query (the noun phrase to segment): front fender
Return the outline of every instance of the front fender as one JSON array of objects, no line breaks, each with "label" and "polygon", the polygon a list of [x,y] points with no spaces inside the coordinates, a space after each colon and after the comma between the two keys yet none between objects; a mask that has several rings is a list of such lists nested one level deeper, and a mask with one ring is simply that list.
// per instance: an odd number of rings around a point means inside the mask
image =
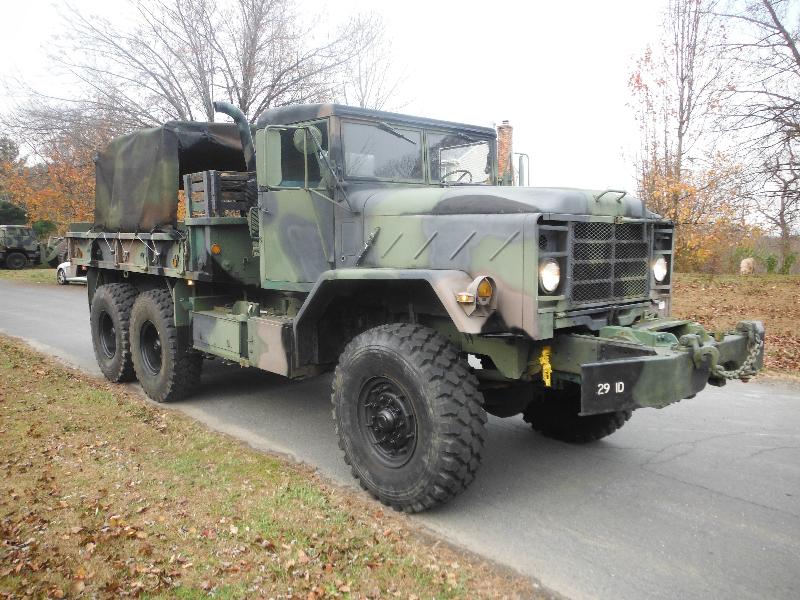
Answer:
[{"label": "front fender", "polygon": [[458,270],[375,268],[343,268],[323,272],[315,284],[295,318],[294,325],[298,364],[307,364],[310,360],[314,342],[314,324],[331,301],[353,281],[424,281],[433,291],[458,331],[467,334],[479,334],[492,314],[491,310],[475,312],[469,316],[456,299],[456,294],[467,290],[473,281],[472,277],[464,271]]}]

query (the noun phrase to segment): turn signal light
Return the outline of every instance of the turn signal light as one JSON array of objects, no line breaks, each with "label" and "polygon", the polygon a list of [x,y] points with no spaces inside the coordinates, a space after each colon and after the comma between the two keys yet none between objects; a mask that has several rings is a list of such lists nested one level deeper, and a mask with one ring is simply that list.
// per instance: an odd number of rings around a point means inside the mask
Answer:
[{"label": "turn signal light", "polygon": [[485,314],[485,310],[492,310],[492,305],[494,297],[495,285],[491,278],[480,275],[469,284],[466,290],[455,294],[457,302],[462,305],[468,315],[472,315],[476,310],[481,309],[481,314]]},{"label": "turn signal light", "polygon": [[211,253],[216,256],[220,254],[221,252],[221,248],[219,244],[215,243],[211,246]]},{"label": "turn signal light", "polygon": [[482,299],[488,299],[492,297],[494,291],[491,283],[488,279],[484,278],[479,284],[477,288],[477,296]]}]

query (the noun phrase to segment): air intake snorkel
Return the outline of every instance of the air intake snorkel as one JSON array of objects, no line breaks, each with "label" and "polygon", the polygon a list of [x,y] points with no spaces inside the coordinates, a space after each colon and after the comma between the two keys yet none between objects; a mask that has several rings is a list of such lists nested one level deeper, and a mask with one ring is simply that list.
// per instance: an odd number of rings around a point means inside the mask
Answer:
[{"label": "air intake snorkel", "polygon": [[233,119],[238,129],[242,145],[247,171],[256,171],[256,165],[255,150],[251,131],[249,123],[244,113],[237,107],[227,102],[221,101],[216,101],[212,103],[215,111],[228,115]]}]

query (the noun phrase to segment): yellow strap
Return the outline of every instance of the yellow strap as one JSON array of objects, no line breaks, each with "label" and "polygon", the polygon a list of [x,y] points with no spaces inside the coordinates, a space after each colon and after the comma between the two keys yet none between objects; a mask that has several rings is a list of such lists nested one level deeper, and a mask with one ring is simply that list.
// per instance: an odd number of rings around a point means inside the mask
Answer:
[{"label": "yellow strap", "polygon": [[551,350],[550,346],[544,346],[539,359],[539,363],[542,367],[542,380],[547,387],[552,387],[552,367],[550,362]]}]

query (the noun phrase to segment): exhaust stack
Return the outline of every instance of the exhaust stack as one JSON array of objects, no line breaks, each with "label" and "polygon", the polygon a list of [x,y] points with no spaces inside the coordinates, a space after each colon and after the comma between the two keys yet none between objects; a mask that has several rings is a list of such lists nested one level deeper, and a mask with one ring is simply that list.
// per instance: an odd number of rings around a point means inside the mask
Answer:
[{"label": "exhaust stack", "polygon": [[214,110],[232,117],[238,129],[241,140],[247,171],[251,172],[256,170],[256,165],[255,150],[251,131],[249,123],[244,113],[237,107],[227,102],[221,101],[215,101],[213,104]]}]

